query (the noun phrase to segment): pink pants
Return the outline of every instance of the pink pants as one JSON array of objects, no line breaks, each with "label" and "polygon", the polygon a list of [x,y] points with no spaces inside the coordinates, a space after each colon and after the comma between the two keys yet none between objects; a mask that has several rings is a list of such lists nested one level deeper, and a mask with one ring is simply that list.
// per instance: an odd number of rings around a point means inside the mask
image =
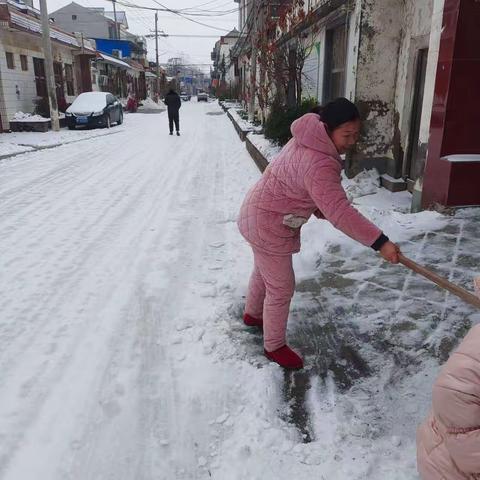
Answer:
[{"label": "pink pants", "polygon": [[295,279],[292,262],[292,255],[278,256],[264,253],[253,249],[254,257],[254,269],[250,279],[246,301],[245,312],[254,318],[263,319],[264,347],[268,352],[278,349],[286,344],[286,331],[291,299],[294,293],[295,285]]}]

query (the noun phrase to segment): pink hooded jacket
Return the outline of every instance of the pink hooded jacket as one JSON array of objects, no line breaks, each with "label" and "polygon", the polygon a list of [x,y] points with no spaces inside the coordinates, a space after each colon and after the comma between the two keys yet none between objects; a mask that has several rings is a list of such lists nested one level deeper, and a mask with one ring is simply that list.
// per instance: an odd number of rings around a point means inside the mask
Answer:
[{"label": "pink hooded jacket", "polygon": [[295,220],[306,222],[313,213],[320,218],[324,217],[345,234],[367,246],[371,246],[380,236],[382,232],[350,205],[341,183],[342,162],[338,153],[318,115],[313,113],[304,115],[293,123],[291,129],[293,137],[266,169],[262,177],[249,191],[242,205],[238,221],[240,232],[253,247],[263,252],[278,255],[288,255],[300,251],[300,225],[297,229],[287,225],[289,216],[294,216]]},{"label": "pink hooded jacket", "polygon": [[471,329],[459,347],[451,356],[441,371],[433,387],[432,411],[429,417],[419,428],[417,434],[417,464],[422,480],[467,480],[480,479],[480,324]]}]

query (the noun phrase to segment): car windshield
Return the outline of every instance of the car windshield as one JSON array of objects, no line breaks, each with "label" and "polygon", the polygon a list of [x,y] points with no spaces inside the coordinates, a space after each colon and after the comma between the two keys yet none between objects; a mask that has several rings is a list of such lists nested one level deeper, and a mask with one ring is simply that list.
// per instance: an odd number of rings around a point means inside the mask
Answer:
[{"label": "car windshield", "polygon": [[79,95],[74,101],[67,111],[73,113],[78,112],[82,113],[89,112],[97,112],[102,110],[106,107],[107,103],[106,99],[107,95],[101,92],[88,92]]}]

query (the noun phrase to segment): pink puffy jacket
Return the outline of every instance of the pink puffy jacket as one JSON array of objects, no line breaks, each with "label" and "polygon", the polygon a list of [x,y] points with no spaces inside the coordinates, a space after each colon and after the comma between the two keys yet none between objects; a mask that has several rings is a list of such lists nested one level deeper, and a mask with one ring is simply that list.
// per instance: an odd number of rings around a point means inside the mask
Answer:
[{"label": "pink puffy jacket", "polygon": [[317,114],[306,114],[293,123],[291,129],[293,137],[266,169],[262,177],[249,191],[241,208],[238,224],[241,233],[252,246],[261,251],[277,255],[287,255],[300,251],[300,226],[294,228],[288,219],[293,216],[294,221],[305,222],[313,213],[328,220],[337,228],[352,238],[369,247],[378,239],[382,232],[350,205],[341,183],[341,159],[325,128]]},{"label": "pink puffy jacket", "polygon": [[417,434],[417,463],[419,472],[423,480],[467,480],[480,479],[480,324],[471,329],[459,347],[451,356],[441,371],[433,387],[432,411],[429,417],[419,428]]}]

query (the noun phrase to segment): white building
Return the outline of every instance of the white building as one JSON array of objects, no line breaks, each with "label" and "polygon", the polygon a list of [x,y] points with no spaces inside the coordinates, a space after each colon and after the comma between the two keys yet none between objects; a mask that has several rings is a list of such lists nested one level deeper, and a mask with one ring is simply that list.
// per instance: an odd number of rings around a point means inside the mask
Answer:
[{"label": "white building", "polygon": [[211,58],[213,61],[213,66],[212,79],[217,81],[215,83],[218,89],[230,94],[236,86],[238,74],[237,63],[231,61],[231,51],[237,42],[240,35],[239,31],[235,28],[226,35],[221,37],[216,43],[214,49],[211,54]]},{"label": "white building", "polygon": [[65,31],[72,32],[83,32],[89,38],[120,39],[125,38],[125,33],[128,28],[128,24],[125,12],[121,11],[117,12],[117,23],[115,22],[113,12],[108,12],[103,8],[85,7],[74,2],[71,3],[51,13],[50,18],[54,23]]}]

